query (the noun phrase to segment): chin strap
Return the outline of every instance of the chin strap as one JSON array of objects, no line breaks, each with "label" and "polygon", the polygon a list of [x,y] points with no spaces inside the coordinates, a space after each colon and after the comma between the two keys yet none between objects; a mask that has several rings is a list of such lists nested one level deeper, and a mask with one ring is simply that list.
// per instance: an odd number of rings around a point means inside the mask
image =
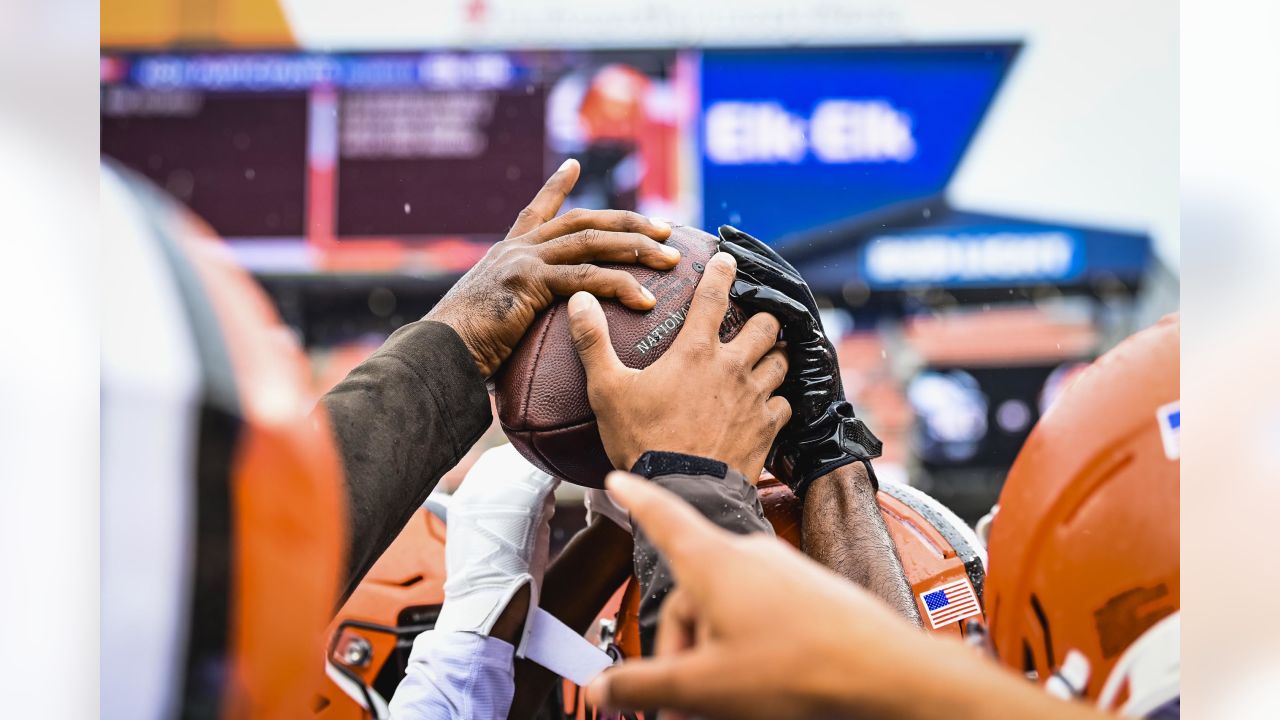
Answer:
[{"label": "chin strap", "polygon": [[531,614],[522,649],[517,654],[581,686],[585,686],[604,670],[613,664],[613,659],[606,653],[593,645],[582,636],[545,610],[538,608]]}]

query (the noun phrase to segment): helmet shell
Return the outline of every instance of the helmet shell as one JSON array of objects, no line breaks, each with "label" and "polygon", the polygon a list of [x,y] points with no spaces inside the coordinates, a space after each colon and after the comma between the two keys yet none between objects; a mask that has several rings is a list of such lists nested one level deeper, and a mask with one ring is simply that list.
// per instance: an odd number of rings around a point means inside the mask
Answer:
[{"label": "helmet shell", "polygon": [[1046,681],[1063,666],[1069,653],[1088,660],[1087,677],[1077,678],[1076,694],[1095,699],[1120,655],[1152,626],[1179,610],[1179,320],[1171,316],[1119,344],[1077,377],[1039,421],[1013,464],[1000,496],[989,539],[991,566],[986,597],[992,641],[1002,663]]}]

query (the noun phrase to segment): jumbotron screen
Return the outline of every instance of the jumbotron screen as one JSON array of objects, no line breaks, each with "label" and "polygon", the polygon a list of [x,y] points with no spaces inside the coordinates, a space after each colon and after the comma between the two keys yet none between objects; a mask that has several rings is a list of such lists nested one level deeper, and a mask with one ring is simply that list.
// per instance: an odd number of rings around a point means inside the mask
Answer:
[{"label": "jumbotron screen", "polygon": [[945,187],[1016,50],[1002,46],[767,50],[677,49],[380,53],[107,53],[101,59],[101,145],[103,154],[152,179],[208,221],[254,271],[295,273],[354,270],[462,271],[503,235],[520,209],[567,156],[582,162],[583,176],[566,206],[613,207],[704,226],[734,221],[772,240],[895,202],[938,193]]},{"label": "jumbotron screen", "polygon": [[578,157],[584,172],[570,203],[672,214],[676,187],[676,54],[672,51],[593,53],[445,53],[336,56],[235,54],[106,56],[102,59],[101,140],[103,153],[151,179],[184,202],[238,249],[252,268],[269,270],[396,269],[410,266],[443,271],[464,269],[504,234],[518,212],[565,157]]}]

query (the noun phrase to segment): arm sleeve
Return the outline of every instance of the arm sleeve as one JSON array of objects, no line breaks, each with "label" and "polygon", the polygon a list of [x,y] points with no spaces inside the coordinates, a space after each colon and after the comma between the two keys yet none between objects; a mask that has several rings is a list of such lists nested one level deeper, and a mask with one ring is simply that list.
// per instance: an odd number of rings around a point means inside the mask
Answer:
[{"label": "arm sleeve", "polygon": [[419,321],[400,328],[371,356],[328,393],[321,401],[335,436],[344,467],[348,504],[348,561],[341,601],[345,599],[422,503],[444,473],[455,465],[490,425],[492,417],[484,381],[461,339],[449,326],[431,321]]},{"label": "arm sleeve", "polygon": [[415,640],[403,679],[397,687],[389,705],[392,720],[502,720],[508,717],[514,692],[514,646],[504,641],[468,632],[445,632],[432,630],[421,634]]},{"label": "arm sleeve", "polygon": [[[756,489],[742,474],[727,468],[723,463],[668,453],[646,453],[633,470],[678,495],[719,527],[740,534],[762,532],[773,536],[773,528],[764,517]],[[640,583],[640,598],[639,618],[642,650],[645,655],[651,655],[661,604],[674,585],[669,567],[639,528],[634,534],[634,558],[635,574]],[[653,456],[664,456],[656,462],[645,462]]]}]

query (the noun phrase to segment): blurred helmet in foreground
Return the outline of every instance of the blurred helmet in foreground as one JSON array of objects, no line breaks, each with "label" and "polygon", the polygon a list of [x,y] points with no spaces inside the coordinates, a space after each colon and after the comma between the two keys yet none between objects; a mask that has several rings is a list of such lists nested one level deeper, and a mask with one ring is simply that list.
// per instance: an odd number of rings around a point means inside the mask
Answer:
[{"label": "blurred helmet in foreground", "polygon": [[102,715],[107,718],[210,717],[295,717],[309,707],[322,678],[318,662],[323,630],[334,605],[343,551],[342,491],[339,460],[324,417],[311,417],[305,357],[263,293],[201,222],[137,177],[107,165],[100,174],[103,292],[102,319],[101,414],[102,540]]},{"label": "blurred helmet in foreground", "polygon": [[991,570],[985,594],[992,642],[1002,662],[1047,684],[1056,694],[1088,698],[1129,714],[1148,715],[1177,702],[1179,582],[1179,321],[1174,315],[1124,341],[1079,375],[1036,425],[1008,475],[990,531]]}]

